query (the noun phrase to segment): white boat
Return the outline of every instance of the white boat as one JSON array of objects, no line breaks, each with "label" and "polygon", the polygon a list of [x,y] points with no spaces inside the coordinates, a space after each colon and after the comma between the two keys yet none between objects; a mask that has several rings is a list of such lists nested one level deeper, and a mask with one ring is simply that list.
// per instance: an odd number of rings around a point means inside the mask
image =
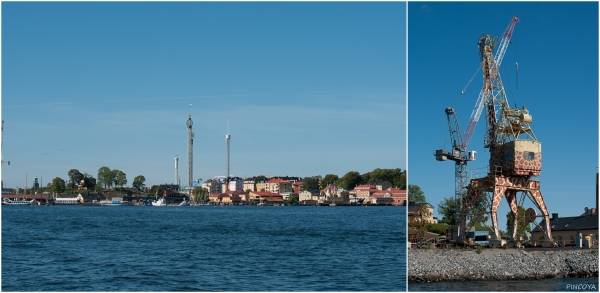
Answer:
[{"label": "white boat", "polygon": [[166,199],[164,198],[162,198],[156,201],[152,201],[152,205],[155,206],[167,206]]},{"label": "white boat", "polygon": [[179,205],[180,206],[190,206],[190,201],[187,201],[186,200],[182,201]]},{"label": "white boat", "polygon": [[36,200],[34,199],[28,201],[20,199],[15,199],[13,200],[6,198],[2,201],[2,205],[36,205],[38,204]]},{"label": "white boat", "polygon": [[103,200],[101,201],[100,202],[101,206],[127,206],[129,202],[117,200]]}]

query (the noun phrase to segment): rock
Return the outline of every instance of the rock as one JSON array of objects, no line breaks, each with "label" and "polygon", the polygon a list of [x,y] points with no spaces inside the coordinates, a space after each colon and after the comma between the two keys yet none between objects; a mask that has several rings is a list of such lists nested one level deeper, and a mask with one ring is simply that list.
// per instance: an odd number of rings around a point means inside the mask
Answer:
[{"label": "rock", "polygon": [[483,253],[479,254],[472,250],[466,249],[427,250],[421,249],[410,249],[408,253],[408,282],[432,282],[462,280],[491,280],[552,278],[568,276],[598,276],[598,253],[587,250],[576,251],[572,250],[561,250],[529,251],[513,249],[486,249]]}]

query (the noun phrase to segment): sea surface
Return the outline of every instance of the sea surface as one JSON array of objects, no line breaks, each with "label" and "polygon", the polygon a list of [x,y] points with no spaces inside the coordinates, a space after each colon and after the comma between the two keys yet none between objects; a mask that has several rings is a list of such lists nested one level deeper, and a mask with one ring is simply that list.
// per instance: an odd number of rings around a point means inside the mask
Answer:
[{"label": "sea surface", "polygon": [[406,291],[406,252],[405,223],[406,215],[404,207],[325,207],[303,206],[268,207],[245,206],[157,207],[129,206],[119,207],[75,206],[2,206],[2,272],[1,291]]},{"label": "sea surface", "polygon": [[411,283],[408,284],[408,292],[419,291],[434,292],[438,291],[451,292],[455,291],[464,292],[470,291],[485,292],[489,291],[494,292],[506,291],[511,292],[528,291],[541,292],[570,291],[599,292],[599,282],[598,278],[558,278],[556,279],[530,280],[508,281],[480,281],[458,282]]}]

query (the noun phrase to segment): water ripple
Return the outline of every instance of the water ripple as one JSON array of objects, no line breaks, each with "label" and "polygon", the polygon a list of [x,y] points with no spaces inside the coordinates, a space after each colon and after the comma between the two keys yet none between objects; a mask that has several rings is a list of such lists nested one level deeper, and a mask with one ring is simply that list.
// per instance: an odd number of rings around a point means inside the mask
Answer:
[{"label": "water ripple", "polygon": [[119,208],[58,206],[22,208],[2,206],[2,291],[405,291],[405,211],[403,207],[338,207],[326,208],[304,207],[261,208],[255,207],[123,207]]}]

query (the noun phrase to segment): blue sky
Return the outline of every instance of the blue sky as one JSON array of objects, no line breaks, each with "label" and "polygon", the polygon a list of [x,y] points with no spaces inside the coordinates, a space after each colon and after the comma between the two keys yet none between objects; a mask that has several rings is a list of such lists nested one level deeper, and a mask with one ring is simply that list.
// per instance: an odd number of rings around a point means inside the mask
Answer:
[{"label": "blue sky", "polygon": [[[437,162],[433,155],[435,149],[450,148],[448,128],[444,109],[450,105],[456,109],[461,129],[465,129],[482,84],[480,71],[464,94],[459,94],[479,66],[477,42],[482,34],[501,36],[513,16],[518,15],[522,21],[517,24],[500,71],[509,101],[528,108],[533,117],[532,129],[542,145],[542,171],[540,176],[541,190],[550,213],[557,213],[561,216],[577,216],[584,212],[584,207],[595,207],[595,179],[598,161],[598,3],[521,3],[458,3],[410,2],[408,6],[408,28],[409,44],[408,49],[409,183],[419,185],[428,199],[436,208],[443,198],[454,196],[454,162]],[[477,150],[477,160],[469,163],[469,169],[485,168],[490,157],[483,147],[483,137],[486,125],[483,115],[469,145],[469,150]],[[506,213],[510,210],[504,199],[498,212],[501,230],[506,230]],[[519,65],[517,86],[516,61]]]},{"label": "blue sky", "polygon": [[187,132],[185,124],[190,105],[194,128],[194,178],[208,179],[225,173],[225,136],[229,120],[231,138],[231,174],[239,176],[266,175],[308,176],[332,173],[341,176],[352,170],[362,173],[378,168],[406,168],[406,68],[405,3],[33,3],[3,2],[2,7],[2,118],[5,122],[2,156],[12,164],[2,166],[2,180],[7,187],[23,186],[28,173],[30,186],[34,176],[43,177],[43,186],[57,176],[66,179],[70,168],[95,175],[101,166],[125,171],[130,185],[136,175],[145,175],[147,185],[174,182],[173,160],[176,154],[180,159],[179,177],[185,182],[187,167]]}]

